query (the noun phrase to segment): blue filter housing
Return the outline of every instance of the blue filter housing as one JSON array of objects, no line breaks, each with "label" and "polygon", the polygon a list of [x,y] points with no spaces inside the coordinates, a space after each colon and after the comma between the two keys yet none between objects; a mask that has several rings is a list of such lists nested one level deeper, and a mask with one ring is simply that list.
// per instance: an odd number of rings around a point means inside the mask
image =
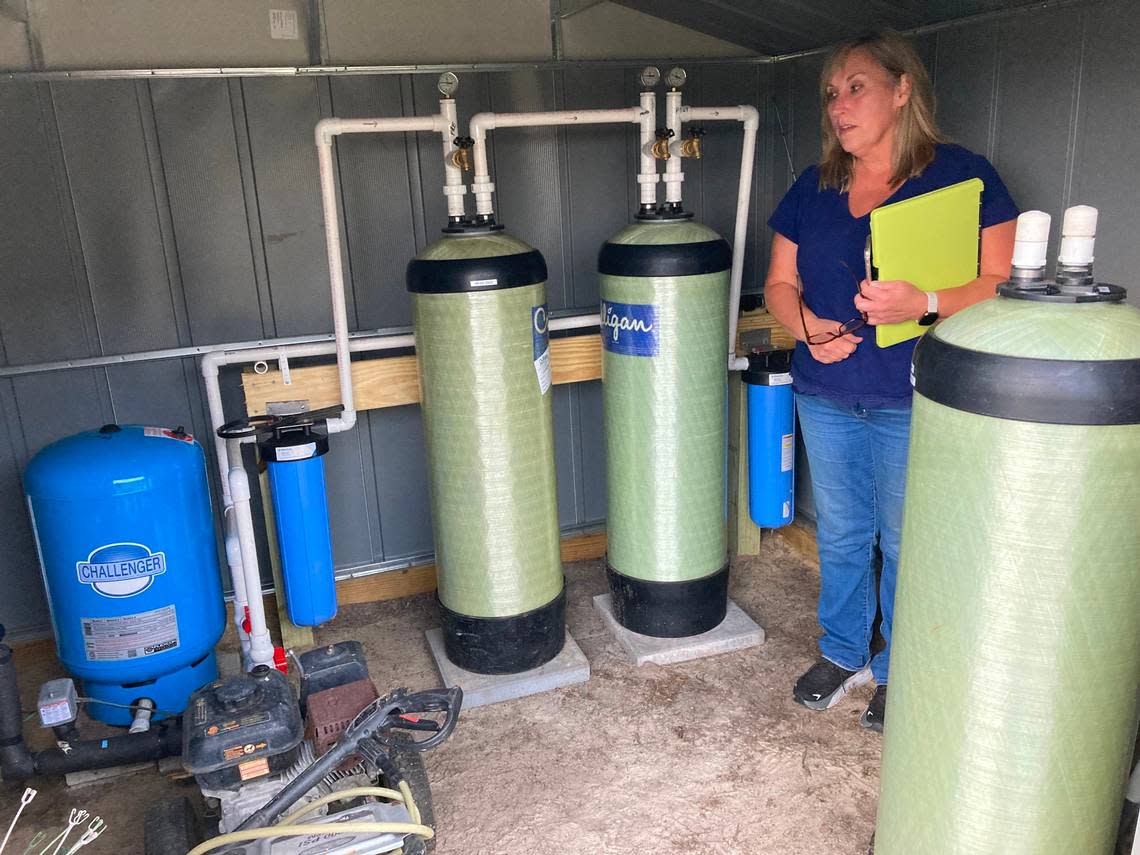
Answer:
[{"label": "blue filter housing", "polygon": [[259,443],[261,455],[266,464],[275,520],[286,604],[290,620],[297,626],[317,626],[333,618],[337,611],[334,568],[323,459],[329,448],[328,437],[309,424],[278,426],[271,437]]},{"label": "blue filter housing", "polygon": [[[109,425],[58,441],[38,452],[25,472],[25,487],[60,658],[65,668],[82,682],[87,698],[127,706],[144,697],[155,701],[156,718],[183,711],[192,692],[218,678],[214,647],[222,635],[225,618],[205,459],[201,446],[181,429]],[[129,710],[92,702],[87,711],[94,718],[113,725],[130,725],[134,714]]]},{"label": "blue filter housing", "polygon": [[792,522],[795,512],[794,501],[795,415],[790,366],[792,351],[782,350],[756,353],[749,355],[749,367],[741,376],[747,387],[748,436],[749,513],[754,523],[763,528],[777,528]]}]

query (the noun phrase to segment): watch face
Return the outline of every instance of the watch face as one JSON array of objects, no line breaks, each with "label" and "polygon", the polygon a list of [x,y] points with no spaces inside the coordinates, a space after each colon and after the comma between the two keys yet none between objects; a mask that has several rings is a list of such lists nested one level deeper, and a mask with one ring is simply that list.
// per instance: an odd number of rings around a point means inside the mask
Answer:
[{"label": "watch face", "polygon": [[938,320],[939,316],[938,312],[927,312],[916,322],[921,326],[929,326],[933,324]]}]

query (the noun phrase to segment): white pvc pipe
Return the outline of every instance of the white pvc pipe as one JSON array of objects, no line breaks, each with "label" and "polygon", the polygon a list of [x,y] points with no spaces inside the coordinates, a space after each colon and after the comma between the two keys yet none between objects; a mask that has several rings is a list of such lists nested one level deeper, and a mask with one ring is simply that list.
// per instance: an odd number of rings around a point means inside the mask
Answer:
[{"label": "white pvc pipe", "polygon": [[733,107],[694,108],[688,106],[680,109],[682,121],[711,121],[726,120],[742,122],[744,129],[733,245],[729,307],[729,370],[736,371],[746,369],[748,364],[746,358],[737,358],[735,352],[743,269],[756,141],[759,125],[759,114],[755,107],[748,105],[741,105]]},{"label": "white pvc pipe", "polygon": [[447,134],[451,124],[443,114],[427,117],[345,119],[335,118],[320,120],[315,129],[315,139],[317,144],[326,245],[329,267],[334,330],[341,398],[345,410],[339,417],[327,420],[327,428],[330,434],[346,431],[355,426],[356,416],[349,355],[347,311],[339,228],[339,214],[336,201],[336,187],[332,156],[332,147],[335,136],[350,133],[371,133],[427,131]]},{"label": "white pvc pipe", "polygon": [[[672,205],[680,205],[682,201],[682,186],[684,179],[680,157],[671,157],[666,162],[665,174],[663,180],[666,186],[666,203]],[[680,140],[682,131],[682,115],[681,92],[675,89],[665,92],[666,104],[666,127],[673,132],[672,141]]]},{"label": "white pvc pipe", "polygon": [[655,140],[656,108],[656,94],[651,91],[643,91],[640,96],[641,115],[639,141],[640,169],[637,179],[639,186],[639,205],[656,207],[657,203],[659,177],[656,160],[650,152]]},{"label": "white pvc pipe", "polygon": [[[240,440],[227,440],[229,465],[228,478],[231,497],[233,502],[231,513],[235,521],[246,585],[246,602],[243,611],[248,610],[250,626],[249,631],[249,658],[252,664],[274,666],[274,646],[267,627],[261,590],[260,578],[252,579],[249,573],[256,572],[258,567],[256,542],[251,509],[251,494],[248,476],[243,465]],[[238,606],[235,601],[235,615]]]},{"label": "white pvc pipe", "polygon": [[[255,664],[252,659],[249,633],[246,628],[247,608],[248,601],[242,560],[241,545],[234,519],[234,510],[231,502],[223,510],[224,545],[234,593],[233,617],[240,644],[243,662],[248,670]],[[222,481],[226,493],[229,494],[228,470]]]},{"label": "white pvc pipe", "polygon": [[595,110],[501,113],[480,113],[473,116],[469,125],[470,134],[474,141],[473,147],[475,174],[472,185],[472,190],[476,198],[476,213],[482,217],[490,217],[494,214],[492,198],[494,186],[490,179],[486,145],[486,133],[490,130],[509,127],[537,127],[580,124],[597,124],[631,122],[642,125],[644,109],[639,107]]},{"label": "white pvc pipe", "polygon": [[553,331],[560,331],[585,328],[596,326],[600,326],[600,315],[597,313],[581,315],[553,318],[548,322],[548,328]]},{"label": "white pvc pipe", "polygon": [[441,99],[440,104],[440,113],[447,123],[449,128],[442,135],[442,146],[444,158],[445,183],[443,191],[447,201],[449,219],[455,220],[465,217],[465,201],[466,187],[463,182],[462,170],[455,166],[452,160],[452,155],[457,149],[455,142],[458,132],[456,102],[452,99]]},{"label": "white pvc pipe", "polygon": [[216,461],[219,469],[223,518],[223,532],[228,570],[234,593],[234,619],[246,669],[256,664],[273,664],[255,662],[251,660],[249,636],[245,628],[245,613],[247,602],[245,573],[237,530],[233,514],[233,503],[229,481],[229,463],[226,441],[217,435],[217,429],[224,424],[224,409],[221,395],[219,378],[220,352],[205,354],[201,360],[200,368],[204,383]]}]

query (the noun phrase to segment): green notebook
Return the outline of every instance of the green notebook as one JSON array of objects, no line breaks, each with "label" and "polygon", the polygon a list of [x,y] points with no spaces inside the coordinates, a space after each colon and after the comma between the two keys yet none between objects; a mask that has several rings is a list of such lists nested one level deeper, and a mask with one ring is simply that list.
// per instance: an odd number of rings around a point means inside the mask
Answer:
[{"label": "green notebook", "polygon": [[[979,258],[980,199],[984,184],[979,178],[972,179],[876,209],[870,213],[872,258],[879,280],[907,280],[923,291],[936,291],[965,284],[978,276]],[[911,320],[902,323],[881,325],[876,328],[876,340],[879,347],[888,347],[919,336],[927,329]]]}]

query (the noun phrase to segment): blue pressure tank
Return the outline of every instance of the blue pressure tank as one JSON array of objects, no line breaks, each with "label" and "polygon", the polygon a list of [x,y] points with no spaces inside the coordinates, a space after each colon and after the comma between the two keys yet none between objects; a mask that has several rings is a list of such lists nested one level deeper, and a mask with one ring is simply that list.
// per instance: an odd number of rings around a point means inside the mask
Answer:
[{"label": "blue pressure tank", "polygon": [[778,528],[791,522],[795,514],[794,503],[795,418],[790,366],[792,350],[755,352],[749,356],[749,367],[741,376],[747,387],[748,438],[749,512],[754,523],[763,528]]},{"label": "blue pressure tank", "polygon": [[142,697],[154,700],[157,718],[184,710],[191,692],[218,678],[214,649],[223,632],[225,617],[205,461],[201,446],[184,431],[153,427],[108,425],[58,441],[38,452],[25,472],[25,486],[61,663],[82,682],[85,696],[95,700],[87,709],[92,717],[113,725],[131,724],[132,711],[107,704],[130,705]]},{"label": "blue pressure tank", "polygon": [[273,430],[272,435],[258,443],[262,459],[266,463],[275,519],[286,606],[291,622],[298,626],[317,626],[333,618],[337,611],[335,578],[323,459],[329,448],[328,436],[312,424],[283,424]]}]

